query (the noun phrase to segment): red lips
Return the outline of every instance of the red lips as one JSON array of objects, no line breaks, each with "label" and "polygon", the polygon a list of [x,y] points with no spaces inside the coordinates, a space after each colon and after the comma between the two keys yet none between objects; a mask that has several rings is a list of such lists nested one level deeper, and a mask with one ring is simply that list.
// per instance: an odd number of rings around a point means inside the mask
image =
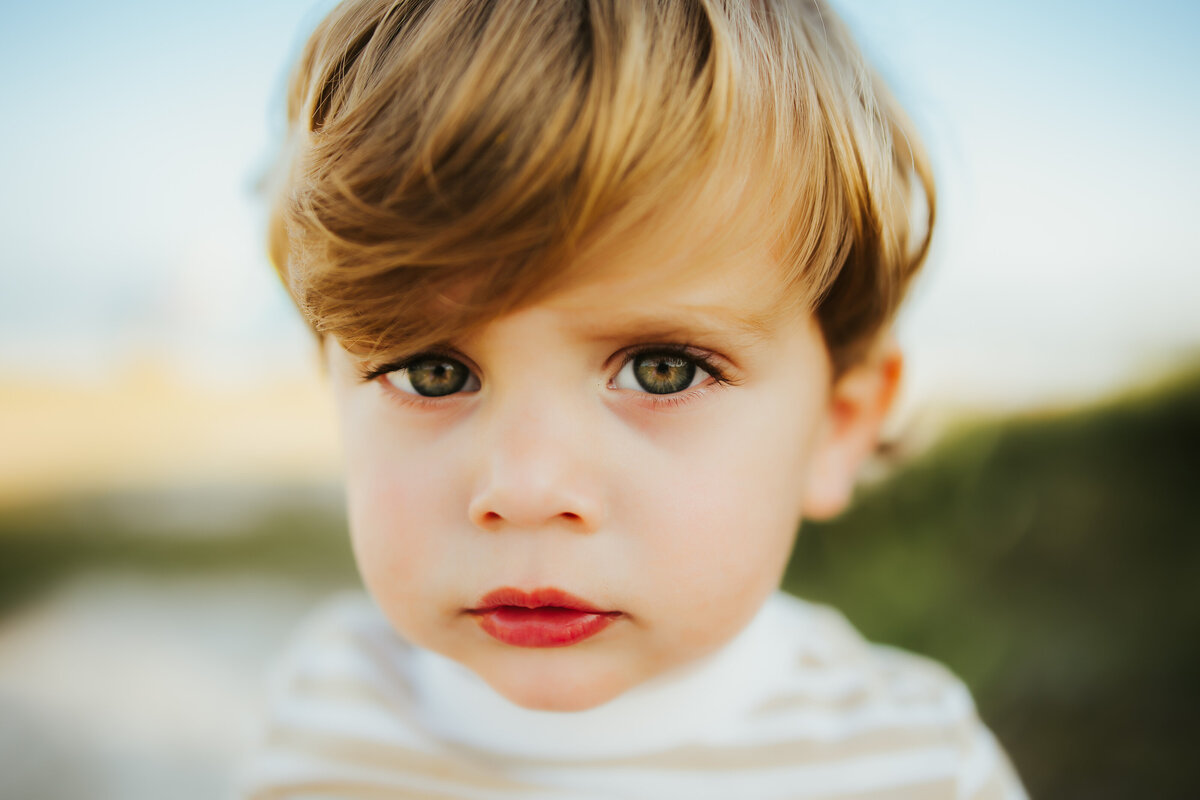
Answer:
[{"label": "red lips", "polygon": [[536,648],[569,646],[595,635],[613,623],[622,612],[602,610],[581,599],[555,588],[541,588],[528,592],[509,587],[503,587],[488,593],[470,613],[475,616],[484,632],[503,643],[516,646]]}]

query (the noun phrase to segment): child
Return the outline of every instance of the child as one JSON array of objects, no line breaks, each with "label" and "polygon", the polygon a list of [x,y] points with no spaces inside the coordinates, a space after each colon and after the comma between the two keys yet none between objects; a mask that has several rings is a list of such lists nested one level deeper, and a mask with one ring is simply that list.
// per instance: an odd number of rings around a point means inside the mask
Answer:
[{"label": "child", "polygon": [[800,519],[829,518],[845,506],[895,392],[902,364],[887,327],[927,248],[935,197],[927,163],[909,126],[829,8],[814,0],[347,0],[322,23],[304,51],[289,92],[290,141],[272,220],[272,259],[324,349],[344,437],[352,547],[372,600],[345,598],[317,614],[279,675],[265,748],[250,766],[245,793],[254,798],[1021,798],[1024,792],[960,683],[934,663],[865,643],[838,614],[777,592]]}]

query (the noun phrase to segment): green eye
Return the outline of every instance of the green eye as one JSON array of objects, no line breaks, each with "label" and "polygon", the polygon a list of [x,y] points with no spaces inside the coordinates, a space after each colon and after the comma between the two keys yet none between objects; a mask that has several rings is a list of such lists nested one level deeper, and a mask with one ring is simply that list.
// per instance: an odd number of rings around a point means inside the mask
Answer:
[{"label": "green eye", "polygon": [[709,373],[698,367],[695,359],[675,352],[645,352],[634,356],[623,366],[615,381],[617,388],[638,389],[650,393],[660,395],[677,393],[689,389],[708,377]]},{"label": "green eye", "polygon": [[402,391],[427,397],[441,397],[464,391],[478,391],[478,381],[464,364],[454,359],[441,356],[428,356],[415,359],[402,368],[386,374],[387,380],[398,389]]}]

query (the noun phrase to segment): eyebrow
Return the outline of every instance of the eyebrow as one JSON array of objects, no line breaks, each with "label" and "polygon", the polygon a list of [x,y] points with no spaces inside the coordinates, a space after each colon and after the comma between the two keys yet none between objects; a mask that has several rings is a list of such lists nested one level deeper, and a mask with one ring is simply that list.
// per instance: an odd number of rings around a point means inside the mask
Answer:
[{"label": "eyebrow", "polygon": [[600,341],[612,341],[634,339],[683,339],[711,336],[750,342],[767,340],[773,336],[775,329],[775,313],[738,313],[722,307],[689,306],[681,309],[677,307],[658,313],[641,312],[622,315],[618,313],[597,324],[580,323],[573,326],[582,338]]}]

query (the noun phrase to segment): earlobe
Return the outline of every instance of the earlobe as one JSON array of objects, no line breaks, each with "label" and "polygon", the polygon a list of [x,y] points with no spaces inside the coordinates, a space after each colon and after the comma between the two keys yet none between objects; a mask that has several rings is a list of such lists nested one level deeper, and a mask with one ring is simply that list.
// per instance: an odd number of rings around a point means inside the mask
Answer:
[{"label": "earlobe", "polygon": [[825,431],[815,451],[805,486],[803,513],[805,518],[819,520],[835,517],[849,504],[862,468],[877,446],[883,424],[895,401],[903,370],[903,357],[894,340],[889,337],[863,363],[848,370],[835,383],[830,394]]}]

